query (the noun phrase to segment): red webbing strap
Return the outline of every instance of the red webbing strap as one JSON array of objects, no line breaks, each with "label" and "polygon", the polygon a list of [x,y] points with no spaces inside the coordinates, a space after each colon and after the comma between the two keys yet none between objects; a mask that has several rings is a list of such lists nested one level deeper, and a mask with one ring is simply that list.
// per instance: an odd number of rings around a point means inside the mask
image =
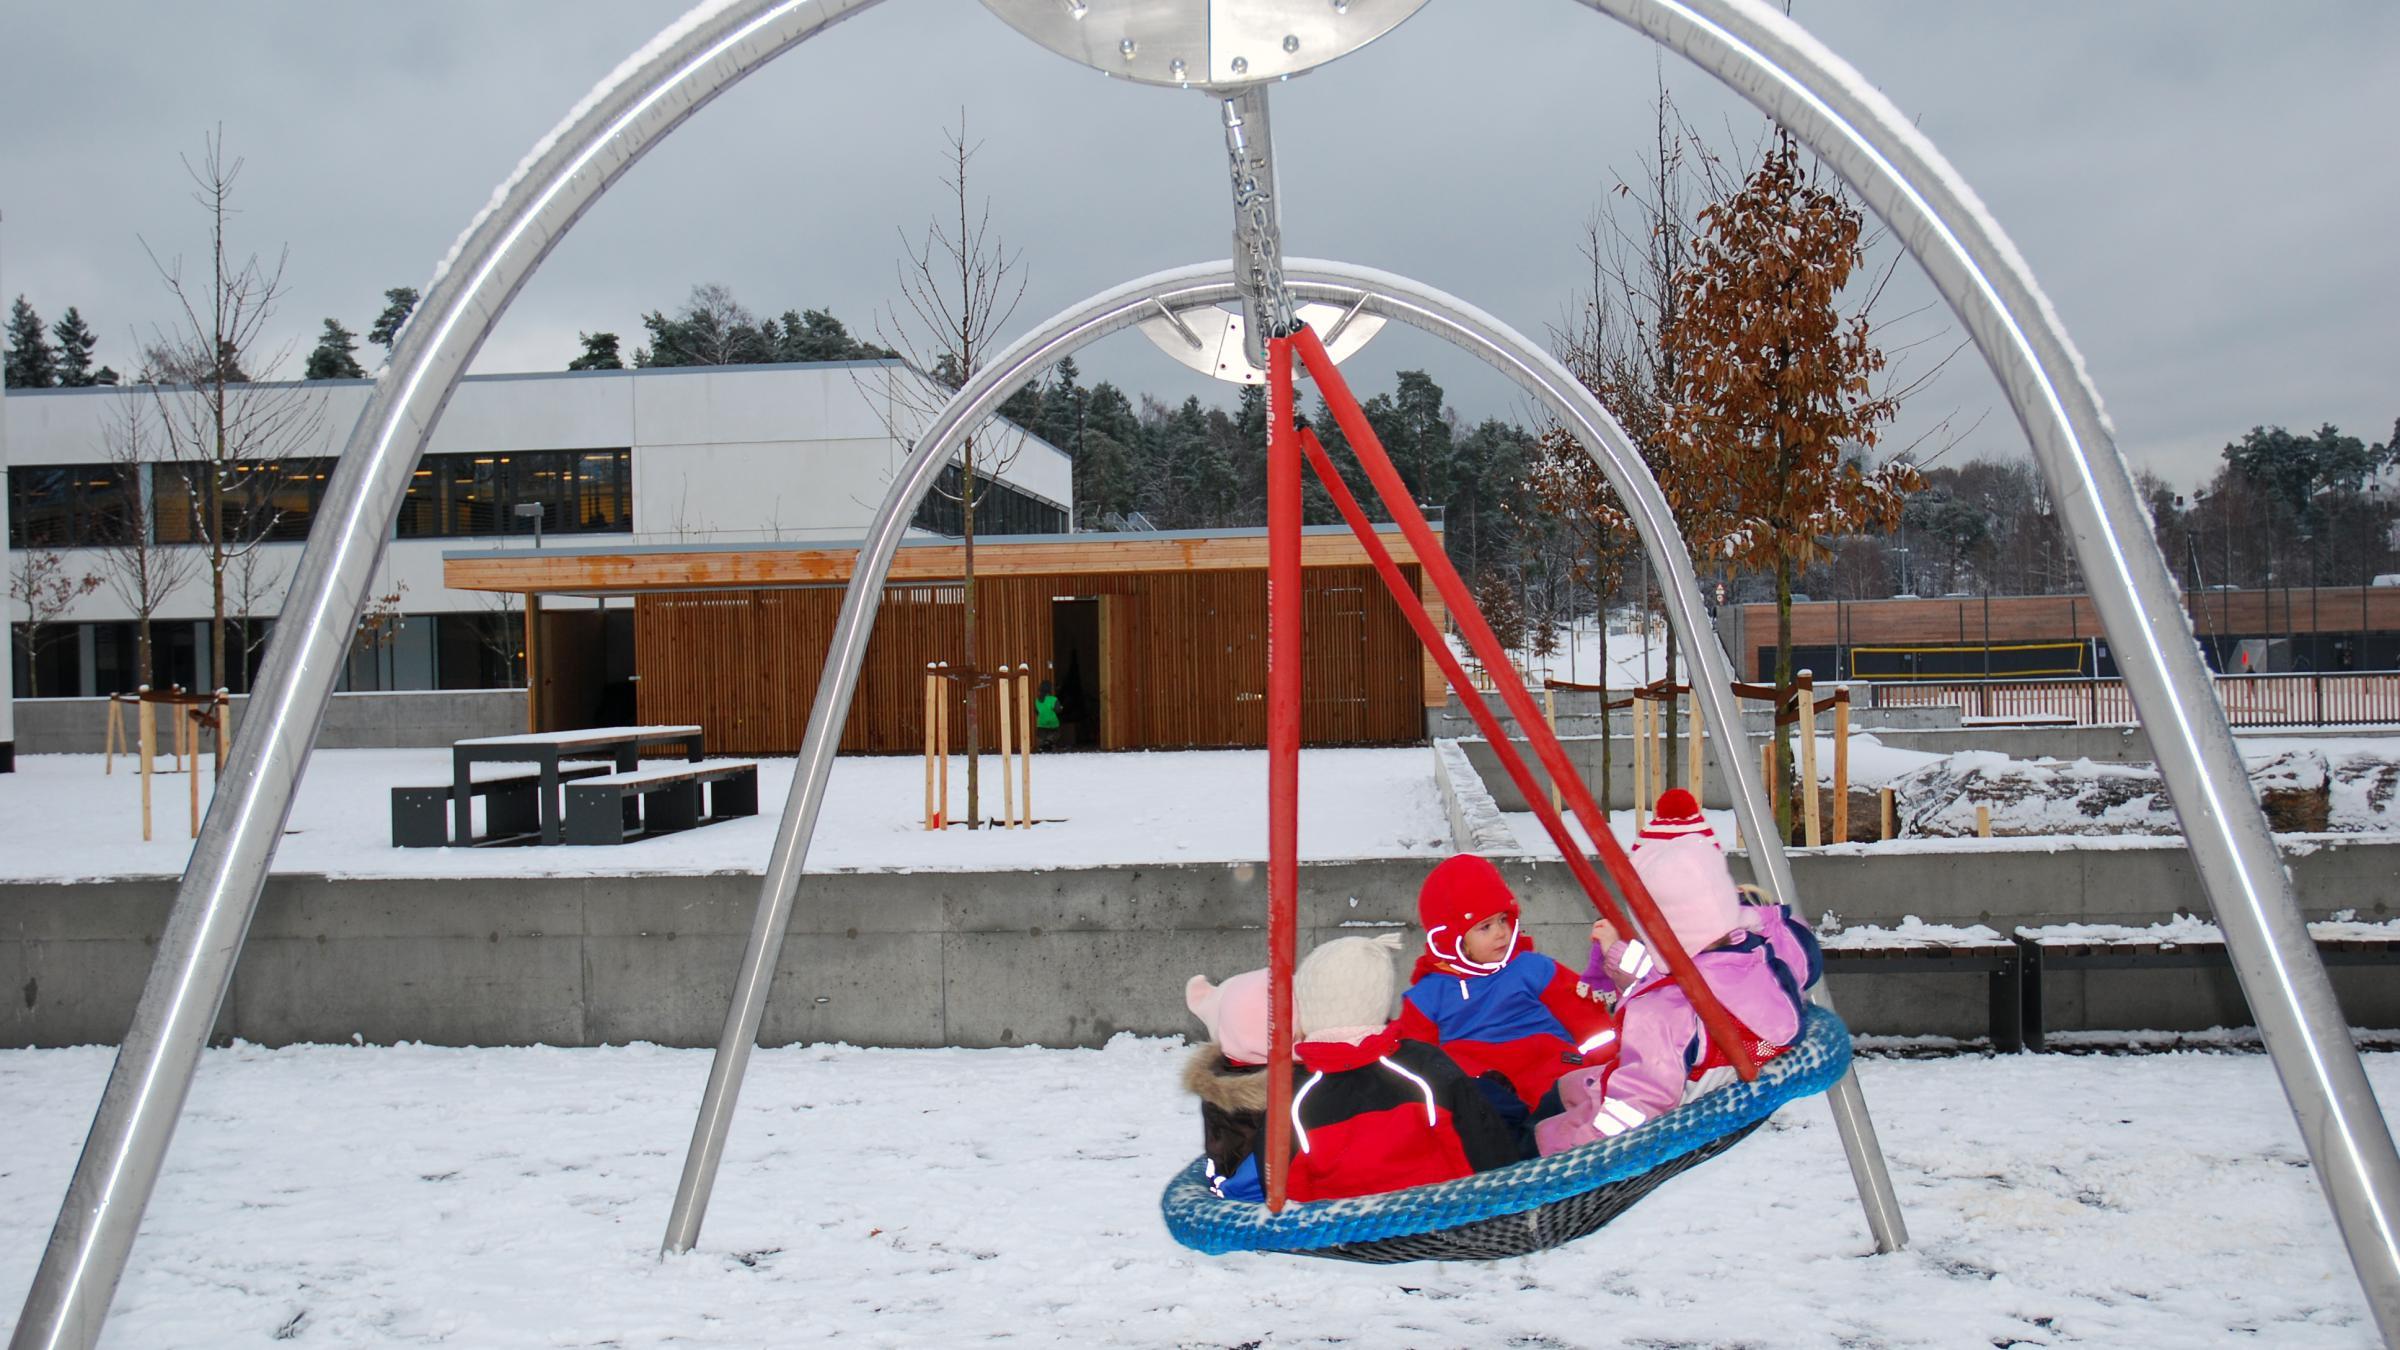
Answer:
[{"label": "red webbing strap", "polygon": [[1508,775],[1533,810],[1597,912],[1630,936],[1632,929],[1614,896],[1609,893],[1578,843],[1483,698],[1392,557],[1334,467],[1313,430],[1301,429],[1300,442],[1308,463],[1360,543],[1404,616],[1469,712]]},{"label": "red webbing strap", "polygon": [[1268,574],[1267,578],[1268,920],[1271,1044],[1264,1177],[1268,1208],[1278,1213],[1286,1201],[1291,1140],[1291,1069],[1295,1036],[1292,989],[1296,951],[1297,807],[1302,692],[1301,625],[1302,478],[1295,424],[1291,339],[1275,337],[1268,345],[1267,417],[1269,432],[1267,471]]},{"label": "red webbing strap", "polygon": [[1713,1040],[1727,1045],[1740,1078],[1754,1079],[1758,1067],[1736,1024],[1716,998],[1658,910],[1586,787],[1506,658],[1506,654],[1424,518],[1329,355],[1311,329],[1302,326],[1291,339],[1371,482],[1443,597],[1463,637],[1478,658],[1545,769],[1583,825],[1617,885]]}]

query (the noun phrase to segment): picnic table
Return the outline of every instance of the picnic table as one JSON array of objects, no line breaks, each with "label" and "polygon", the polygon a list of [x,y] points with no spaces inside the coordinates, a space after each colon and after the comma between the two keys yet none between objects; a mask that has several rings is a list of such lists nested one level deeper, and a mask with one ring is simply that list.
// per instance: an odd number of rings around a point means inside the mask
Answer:
[{"label": "picnic table", "polygon": [[620,773],[637,768],[644,749],[659,747],[679,748],[687,761],[703,760],[703,728],[696,725],[653,725],[598,728],[474,738],[454,742],[453,842],[463,845],[473,840],[472,814],[473,766],[478,763],[509,762],[536,764],[540,769],[539,812],[541,843],[555,846],[563,841],[561,759],[611,759]]}]

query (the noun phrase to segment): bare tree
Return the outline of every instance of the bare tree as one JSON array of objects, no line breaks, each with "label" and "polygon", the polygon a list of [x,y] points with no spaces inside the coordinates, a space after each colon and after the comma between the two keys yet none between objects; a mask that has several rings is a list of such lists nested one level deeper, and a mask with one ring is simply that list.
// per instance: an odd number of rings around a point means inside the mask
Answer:
[{"label": "bare tree", "polygon": [[51,631],[77,600],[102,586],[103,578],[97,573],[74,574],[61,554],[51,550],[30,548],[15,552],[8,583],[8,598],[13,607],[21,607],[24,618],[14,620],[15,633],[26,656],[28,672],[25,696],[39,698],[40,656],[66,634]]},{"label": "bare tree", "polygon": [[[945,132],[944,176],[945,214],[930,220],[921,239],[901,236],[905,258],[897,267],[902,304],[890,307],[876,329],[882,343],[897,350],[910,366],[932,378],[932,388],[902,379],[892,391],[895,414],[906,413],[920,429],[954,393],[984,369],[999,331],[1009,320],[1026,287],[1018,253],[1010,251],[991,225],[990,199],[976,200],[969,187],[970,162],[980,145],[969,142],[964,109],[956,132]],[[988,483],[1006,472],[1023,446],[1019,438],[994,433],[995,419],[973,429],[962,439],[955,488],[935,487],[958,506],[963,554],[963,623],[961,672],[967,696],[963,720],[967,759],[967,817],[970,829],[980,826],[978,692],[988,681],[979,663],[975,558],[976,512]]]},{"label": "bare tree", "polygon": [[519,596],[513,592],[482,593],[483,610],[471,617],[472,630],[484,649],[499,661],[506,687],[514,687],[522,677],[525,635],[520,613]]},{"label": "bare tree", "polygon": [[251,548],[242,551],[232,564],[228,580],[232,610],[230,636],[233,642],[245,691],[248,687],[254,659],[271,636],[271,625],[259,620],[261,612],[270,608],[279,611],[291,579],[287,569],[263,549]]},{"label": "bare tree", "polygon": [[107,586],[134,616],[137,640],[136,681],[145,686],[153,682],[152,620],[157,612],[192,574],[201,556],[194,551],[160,543],[155,527],[152,492],[144,481],[160,434],[151,426],[152,401],[139,397],[111,399],[112,409],[104,433],[104,450],[111,472],[116,476],[123,507],[114,518],[101,549]]},{"label": "bare tree", "polygon": [[181,256],[165,261],[143,244],[180,314],[173,329],[160,331],[146,349],[156,404],[175,479],[191,509],[161,524],[200,548],[211,590],[211,688],[225,688],[229,639],[228,578],[243,559],[266,539],[281,516],[276,460],[298,451],[317,431],[322,398],[303,386],[252,383],[248,369],[281,365],[291,348],[260,350],[265,328],[283,293],[284,253],[269,268],[254,254],[236,262],[226,237],[230,204],[244,161],[225,158],[221,130],[206,135],[200,162],[182,161],[209,222],[209,272],[187,280]]}]

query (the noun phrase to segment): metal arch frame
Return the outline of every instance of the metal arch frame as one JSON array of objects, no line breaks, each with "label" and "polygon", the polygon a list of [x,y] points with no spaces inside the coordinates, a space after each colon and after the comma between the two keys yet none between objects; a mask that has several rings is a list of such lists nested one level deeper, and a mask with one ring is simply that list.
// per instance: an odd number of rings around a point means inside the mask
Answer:
[{"label": "metal arch frame", "polygon": [[[835,624],[785,810],[764,876],[761,897],[662,1243],[662,1253],[687,1252],[698,1238],[789,923],[791,909],[892,558],[918,503],[965,436],[996,411],[1011,389],[1087,345],[1157,313],[1241,299],[1234,261],[1160,272],[1092,297],[1012,344],[947,402],[903,463],[860,550]],[[1630,510],[1637,532],[1663,577],[1675,634],[1700,667],[1709,721],[1722,729],[1742,726],[1729,658],[1713,636],[1687,549],[1656,481],[1613,416],[1555,359],[1496,319],[1455,298],[1395,275],[1318,260],[1286,259],[1285,279],[1295,299],[1329,301],[1409,324],[1477,355],[1532,394],[1569,426]],[[1846,1073],[1830,1095],[1838,1131],[1879,1251],[1905,1246],[1905,1226],[1855,1073]],[[1737,817],[1753,846],[1760,878],[1776,899],[1797,905],[1788,861],[1762,808],[1764,783],[1747,753],[1717,756],[1732,783]]]},{"label": "metal arch frame", "polygon": [[[2246,793],[2230,731],[2180,623],[2150,634],[2146,614],[2176,612],[2164,565],[2146,540],[2130,477],[2065,332],[2006,238],[1940,154],[1848,65],[1758,0],[1579,0],[1682,54],[1791,130],[1873,206],[1925,267],[1999,377],[2065,517],[2219,920],[2375,1319],[2386,1340],[2400,1345],[2400,1165],[2262,816]],[[95,1342],[236,959],[374,567],[414,465],[459,376],[518,288],[586,208],[651,147],[713,97],[793,46],[881,0],[735,0],[653,51],[560,128],[462,241],[458,264],[436,280],[345,447],[288,599],[253,698],[253,731],[237,745],[178,892],[154,962],[13,1337],[12,1350]]]}]

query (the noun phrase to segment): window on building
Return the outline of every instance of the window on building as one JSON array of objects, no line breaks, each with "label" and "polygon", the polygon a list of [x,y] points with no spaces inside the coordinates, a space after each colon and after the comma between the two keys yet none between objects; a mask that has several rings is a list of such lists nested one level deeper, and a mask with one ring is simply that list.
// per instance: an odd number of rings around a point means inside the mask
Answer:
[{"label": "window on building", "polygon": [[129,469],[109,464],[15,466],[8,468],[9,516],[9,548],[56,548],[101,546],[122,538],[129,524]]},{"label": "window on building", "polygon": [[630,532],[630,450],[595,450],[428,455],[417,468],[398,519],[399,537],[471,537],[531,532],[529,526],[516,515],[516,506],[535,503],[543,508],[543,529],[549,533]]},{"label": "window on building", "polygon": [[[297,458],[282,460],[236,461],[228,465],[218,487],[219,537],[229,542],[305,540],[336,462],[329,458]],[[156,537],[161,544],[205,543],[208,535],[200,528],[213,466],[199,463],[161,463],[152,468],[152,498]]]},{"label": "window on building", "polygon": [[[978,471],[979,488],[976,501],[976,529],[978,536],[1065,533],[1068,527],[1064,508]],[[963,510],[958,499],[963,478],[961,466],[954,464],[944,469],[934,489],[923,499],[912,522],[915,527],[955,538],[963,534]]]},{"label": "window on building", "polygon": [[444,689],[515,688],[524,685],[524,629],[522,613],[514,610],[432,615],[435,621],[436,687]]}]

